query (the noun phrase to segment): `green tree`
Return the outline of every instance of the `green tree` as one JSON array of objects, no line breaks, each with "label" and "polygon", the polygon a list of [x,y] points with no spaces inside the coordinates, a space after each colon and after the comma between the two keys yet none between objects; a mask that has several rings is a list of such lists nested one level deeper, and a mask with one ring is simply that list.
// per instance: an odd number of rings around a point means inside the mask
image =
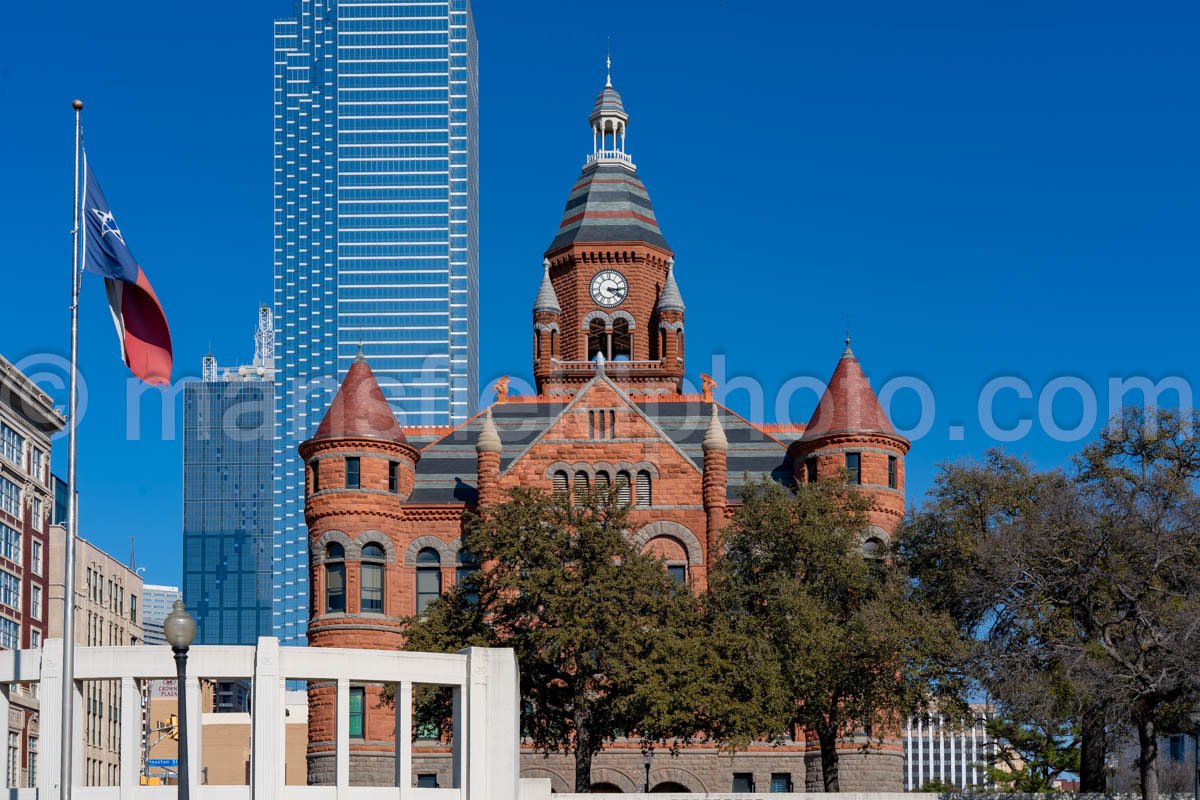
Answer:
[{"label": "green tree", "polygon": [[[739,671],[768,677],[763,686],[771,736],[782,737],[799,727],[818,735],[825,791],[839,791],[838,740],[847,733],[897,725],[901,716],[921,706],[940,673],[941,657],[956,645],[957,635],[948,617],[911,598],[903,565],[892,557],[868,558],[861,549],[869,531],[870,497],[840,481],[823,481],[790,489],[769,481],[749,482],[724,537],[725,551],[710,579],[710,613],[715,626],[755,645],[742,656]],[[758,713],[736,719],[738,725],[761,724]]]},{"label": "green tree", "polygon": [[1039,602],[1040,594],[1025,594],[1023,588],[1032,555],[1029,545],[1036,544],[1051,517],[1078,518],[1079,498],[1067,476],[1060,472],[1038,472],[1028,462],[991,449],[981,462],[967,461],[943,465],[923,506],[909,515],[897,541],[923,598],[952,615],[966,643],[960,669],[988,693],[1006,719],[1020,721],[1038,730],[1076,728],[1082,753],[1080,772],[1082,791],[1104,792],[1107,727],[1112,709],[1081,676],[1070,674],[1052,643],[1067,634],[1086,638],[1086,632],[1074,626],[1054,604]]},{"label": "green tree", "polygon": [[406,649],[449,652],[471,645],[514,648],[520,666],[524,732],[535,745],[547,751],[568,751],[575,755],[575,791],[590,791],[592,759],[604,744],[624,735],[635,735],[647,743],[667,744],[691,737],[710,726],[705,719],[722,715],[728,706],[724,698],[707,696],[704,677],[721,669],[716,654],[704,646],[703,628],[694,594],[668,577],[661,562],[640,552],[628,538],[625,509],[610,496],[570,499],[517,488],[505,502],[470,520],[463,541],[484,567],[427,609],[425,616],[409,620]]},{"label": "green tree", "polygon": [[988,755],[985,770],[988,781],[1012,791],[1024,793],[1051,792],[1055,790],[1055,782],[1063,772],[1077,772],[1079,765],[1079,751],[1076,733],[1071,727],[1054,720],[1039,722],[1018,722],[994,717],[986,723],[987,732],[995,744],[993,750]]}]

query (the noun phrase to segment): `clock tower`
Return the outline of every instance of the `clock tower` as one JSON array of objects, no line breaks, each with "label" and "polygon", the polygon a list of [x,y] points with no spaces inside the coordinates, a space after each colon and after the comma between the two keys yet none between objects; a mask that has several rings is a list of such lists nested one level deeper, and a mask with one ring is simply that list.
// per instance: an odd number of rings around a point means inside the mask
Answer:
[{"label": "clock tower", "polygon": [[599,363],[609,377],[633,396],[678,394],[683,375],[683,303],[674,274],[674,257],[659,227],[648,195],[625,144],[629,117],[610,77],[596,100],[589,119],[594,145],[569,196],[558,232],[544,254],[542,282],[534,304],[534,374],[539,394],[570,395],[595,375]]}]

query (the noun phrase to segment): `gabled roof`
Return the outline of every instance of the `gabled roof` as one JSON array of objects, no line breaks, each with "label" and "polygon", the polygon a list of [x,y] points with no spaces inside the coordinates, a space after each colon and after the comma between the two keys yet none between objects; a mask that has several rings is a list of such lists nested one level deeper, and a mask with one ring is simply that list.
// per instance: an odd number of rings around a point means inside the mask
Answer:
[{"label": "gabled roof", "polygon": [[368,364],[361,353],[352,365],[312,439],[344,438],[368,438],[407,444],[406,437]]},{"label": "gabled roof", "polygon": [[839,433],[880,433],[895,436],[895,431],[883,410],[847,339],[845,349],[802,438],[808,440]]},{"label": "gabled roof", "polygon": [[[409,437],[410,443],[422,449],[416,472],[415,488],[408,502],[418,504],[474,505],[478,496],[476,481],[477,458],[476,443],[486,422],[482,412],[447,434],[415,433]],[[718,420],[728,443],[726,452],[729,500],[739,501],[741,488],[747,478],[767,478],[786,483],[792,479],[793,467],[787,453],[787,443],[765,433],[751,423],[716,403]],[[633,401],[633,406],[663,434],[668,442],[698,469],[703,467],[703,441],[712,420],[714,403],[693,398],[677,397]],[[503,474],[569,409],[568,399],[548,399],[542,400],[499,403],[490,406],[493,424],[502,444],[500,467]],[[566,461],[576,460],[564,444],[562,458]]]},{"label": "gabled roof", "polygon": [[628,167],[615,163],[601,162],[587,167],[573,188],[567,202],[557,235],[547,249],[548,253],[573,243],[643,242],[665,250],[670,250],[658,225],[646,188],[635,172]]}]

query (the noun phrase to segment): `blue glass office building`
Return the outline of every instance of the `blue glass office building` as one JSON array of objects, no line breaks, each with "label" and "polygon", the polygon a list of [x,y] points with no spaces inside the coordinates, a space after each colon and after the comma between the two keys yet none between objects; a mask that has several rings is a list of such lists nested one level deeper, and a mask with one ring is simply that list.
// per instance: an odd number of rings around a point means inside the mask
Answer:
[{"label": "blue glass office building", "polygon": [[277,341],[275,471],[275,632],[286,643],[303,644],[308,615],[307,536],[303,518],[303,467],[296,448],[317,426],[360,345],[403,425],[447,425],[467,419],[478,396],[477,333],[478,258],[476,41],[469,1],[417,2],[398,0],[297,0],[295,18],[275,21],[274,242]]},{"label": "blue glass office building", "polygon": [[[273,636],[273,536],[273,427],[274,397],[269,358],[263,358],[261,330],[254,364],[218,373],[214,358],[206,356],[203,380],[184,385],[183,496],[183,597],[197,624],[197,644],[253,645],[259,636]],[[148,586],[144,606],[149,641],[151,617],[151,593]],[[269,322],[270,308],[264,308],[259,316]]]}]

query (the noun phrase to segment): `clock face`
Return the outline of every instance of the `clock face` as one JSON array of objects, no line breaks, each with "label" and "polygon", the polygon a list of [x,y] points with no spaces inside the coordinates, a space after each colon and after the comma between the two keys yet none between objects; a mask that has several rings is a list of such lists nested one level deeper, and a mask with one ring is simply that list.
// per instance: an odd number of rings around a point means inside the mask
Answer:
[{"label": "clock face", "polygon": [[626,279],[621,273],[611,270],[603,270],[594,276],[590,284],[590,293],[593,300],[599,305],[605,307],[614,307],[622,303],[627,296],[628,286]]}]

